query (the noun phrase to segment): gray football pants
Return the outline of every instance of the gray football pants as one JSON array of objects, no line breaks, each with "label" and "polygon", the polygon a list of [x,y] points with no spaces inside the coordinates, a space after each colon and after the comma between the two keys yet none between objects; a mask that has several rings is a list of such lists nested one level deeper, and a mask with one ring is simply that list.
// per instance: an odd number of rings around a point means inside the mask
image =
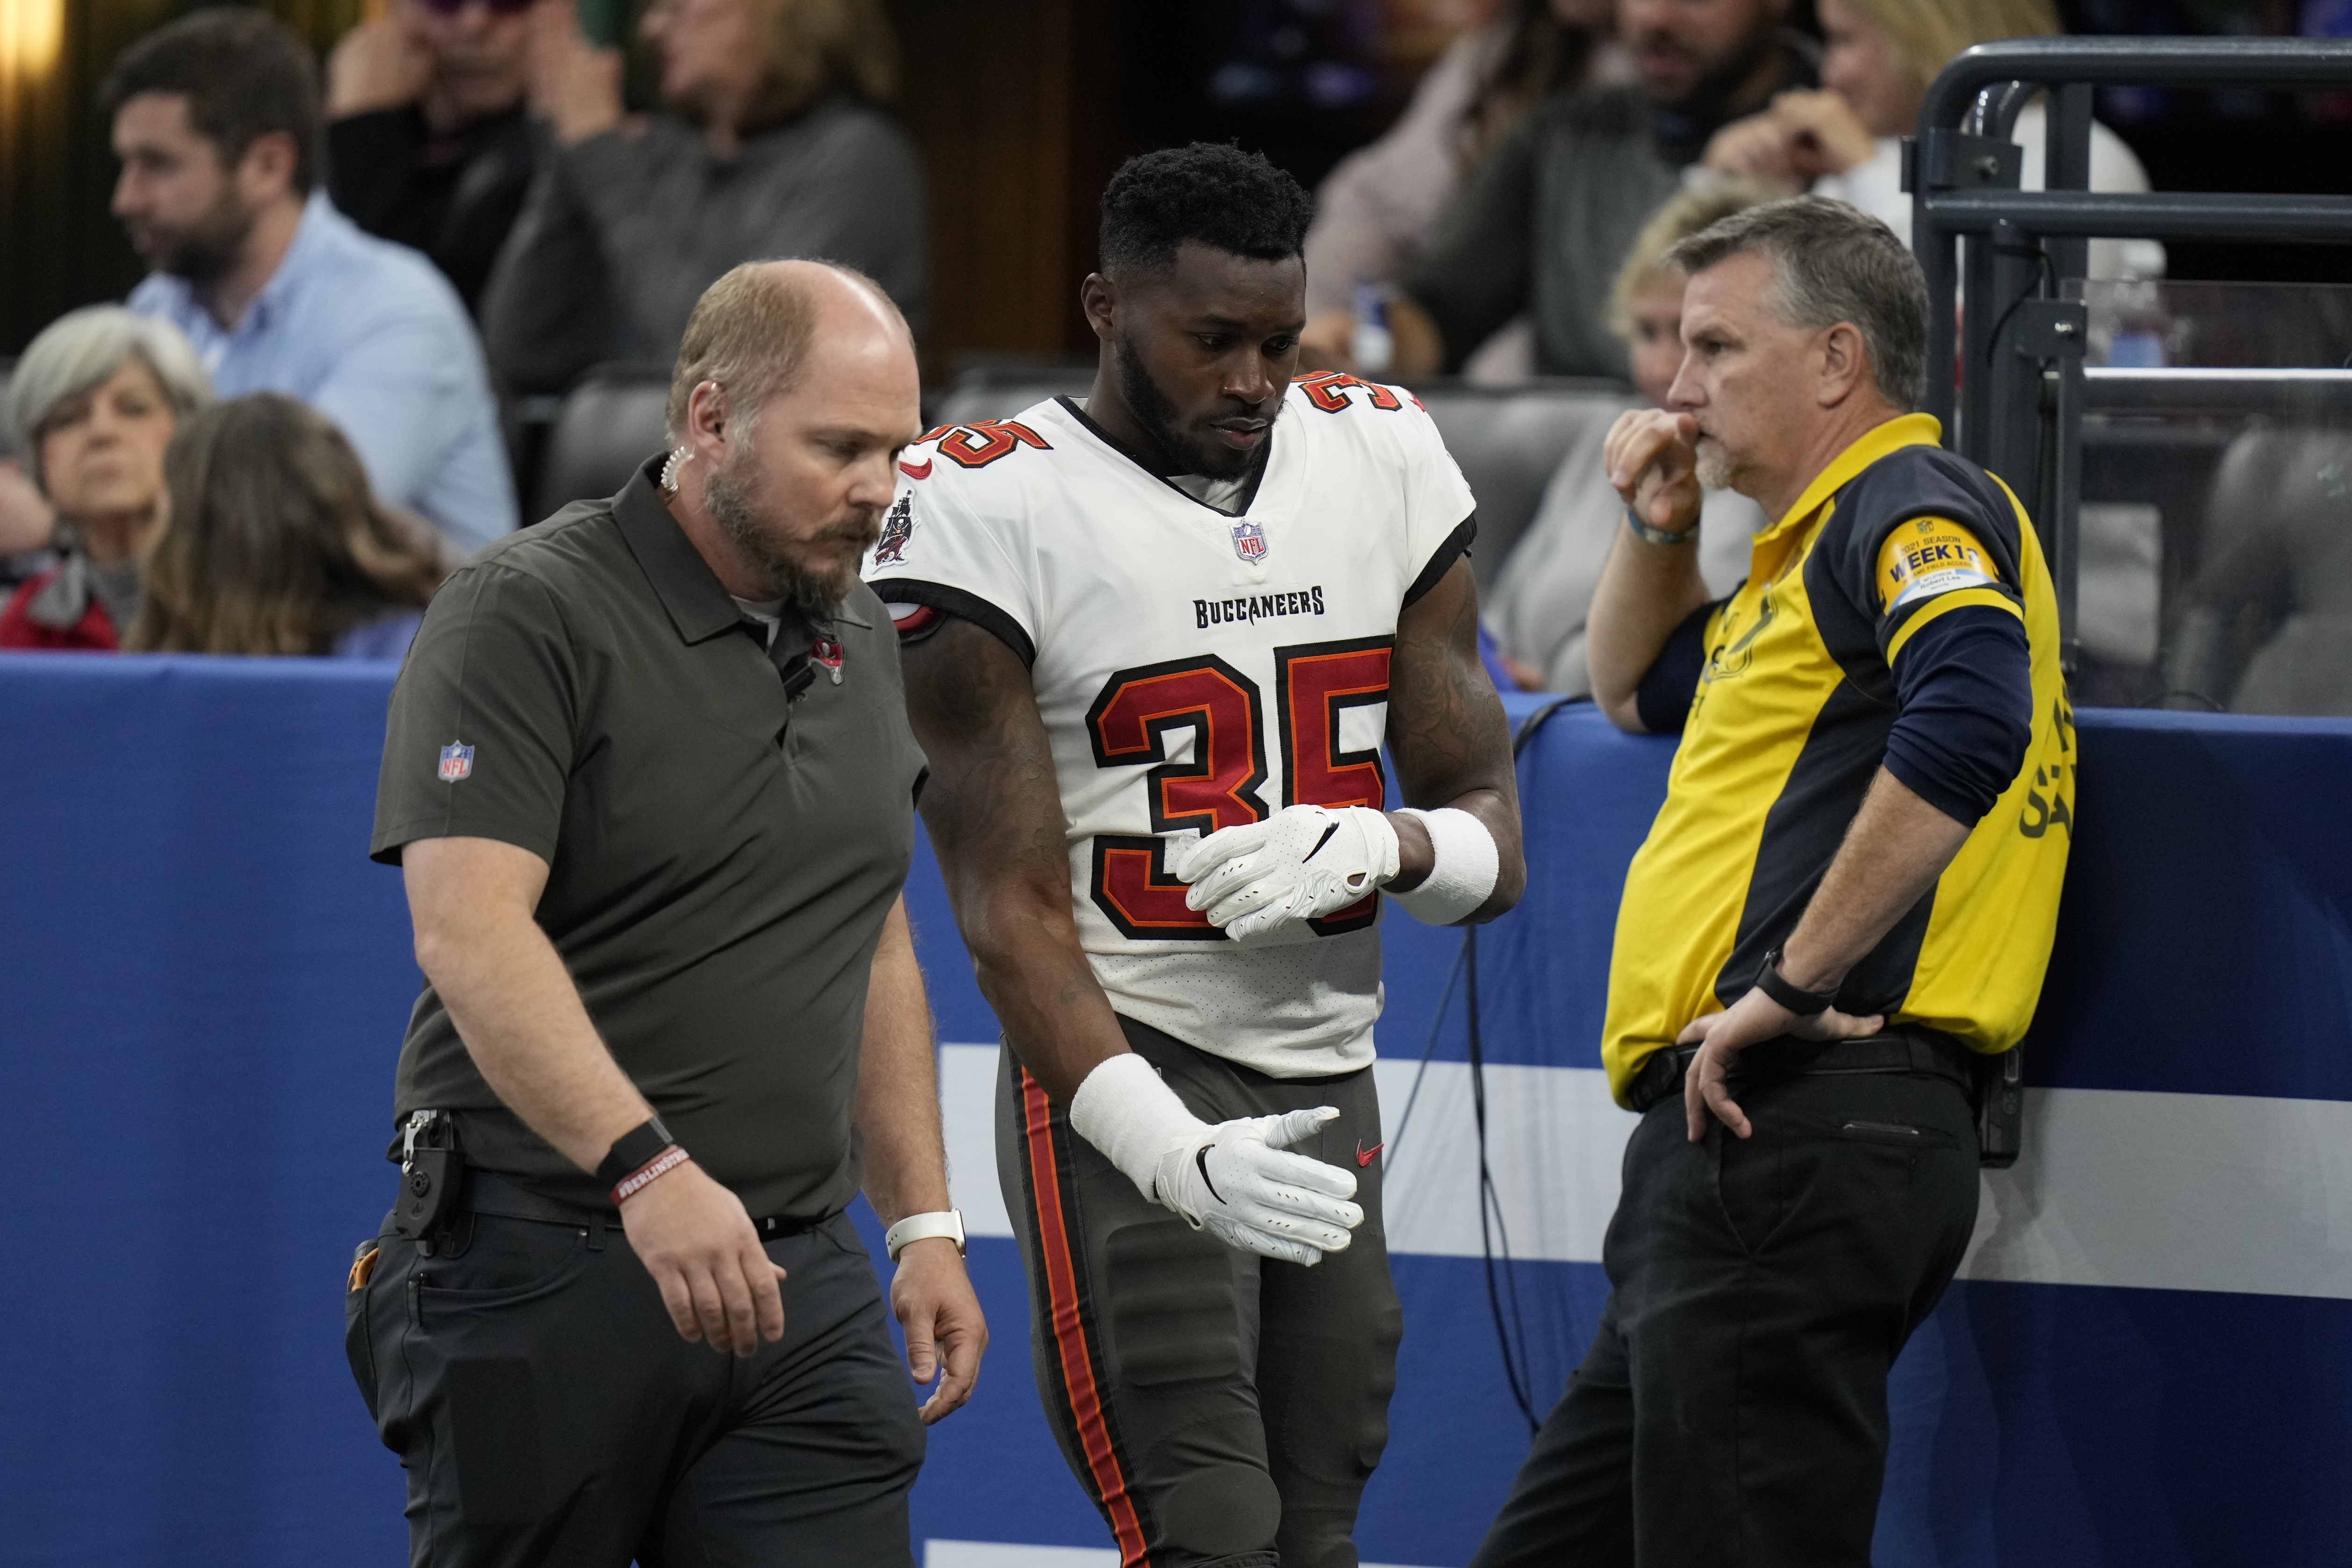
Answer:
[{"label": "gray football pants", "polygon": [[996,1134],[1000,1180],[1029,1269],[1034,1356],[1042,1400],[1070,1466],[1103,1513],[1128,1568],[1356,1568],[1353,1529],[1363,1488],[1384,1448],[1402,1314],[1389,1273],[1381,1212],[1380,1120],[1372,1072],[1280,1080],[1212,1056],[1123,1017],[1124,1035],[1196,1114],[1210,1122],[1332,1104],[1342,1115],[1295,1151],[1353,1171],[1365,1216],[1349,1247],[1308,1268],[1234,1249],[1146,1198],[1100,1152],[1071,1131],[1066,1114],[1006,1049],[1000,1075]]}]

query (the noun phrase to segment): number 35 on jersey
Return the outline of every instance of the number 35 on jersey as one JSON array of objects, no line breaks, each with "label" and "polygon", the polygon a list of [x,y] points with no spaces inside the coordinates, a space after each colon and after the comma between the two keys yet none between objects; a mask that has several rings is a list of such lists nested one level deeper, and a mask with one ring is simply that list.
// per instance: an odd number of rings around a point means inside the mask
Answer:
[{"label": "number 35 on jersey", "polygon": [[[1138,939],[1223,941],[1223,933],[1185,905],[1186,886],[1167,870],[1168,834],[1201,834],[1266,818],[1276,807],[1300,804],[1382,808],[1387,784],[1377,742],[1350,750],[1342,716],[1350,710],[1385,710],[1393,639],[1365,638],[1276,648],[1272,724],[1258,684],[1221,657],[1171,660],[1112,673],[1087,715],[1087,733],[1097,767],[1120,768],[1152,763],[1145,785],[1153,836],[1096,835],[1093,843],[1091,900],[1124,935]],[[1377,892],[1311,926],[1319,936],[1360,930],[1377,919]],[[1269,730],[1281,762],[1281,799],[1267,800]],[[1189,733],[1189,759],[1176,760]]]}]

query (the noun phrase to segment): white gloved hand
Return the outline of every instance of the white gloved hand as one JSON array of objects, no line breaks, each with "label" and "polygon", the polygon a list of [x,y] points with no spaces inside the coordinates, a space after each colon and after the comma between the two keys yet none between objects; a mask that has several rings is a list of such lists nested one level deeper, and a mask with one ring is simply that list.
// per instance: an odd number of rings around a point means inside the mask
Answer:
[{"label": "white gloved hand", "polygon": [[1274,1116],[1232,1120],[1206,1129],[1208,1141],[1185,1137],[1169,1144],[1158,1161],[1155,1186],[1159,1202],[1229,1245],[1269,1258],[1312,1267],[1326,1253],[1346,1249],[1364,1213],[1350,1200],[1358,1185],[1352,1173],[1286,1149],[1341,1114],[1328,1105]]},{"label": "white gloved hand", "polygon": [[1346,1248],[1363,1211],[1350,1201],[1358,1184],[1350,1172],[1284,1149],[1340,1115],[1330,1106],[1209,1124],[1195,1117],[1143,1058],[1128,1051],[1107,1058],[1089,1072],[1070,1101],[1069,1125],[1132,1181],[1141,1194],[1234,1247],[1311,1267],[1325,1252]]},{"label": "white gloved hand", "polygon": [[1209,835],[1176,858],[1172,869],[1178,879],[1191,885],[1185,902],[1235,941],[1241,941],[1348,909],[1398,875],[1401,850],[1395,830],[1382,813],[1363,807],[1328,808],[1303,805],[1284,808],[1263,821],[1229,827]]}]

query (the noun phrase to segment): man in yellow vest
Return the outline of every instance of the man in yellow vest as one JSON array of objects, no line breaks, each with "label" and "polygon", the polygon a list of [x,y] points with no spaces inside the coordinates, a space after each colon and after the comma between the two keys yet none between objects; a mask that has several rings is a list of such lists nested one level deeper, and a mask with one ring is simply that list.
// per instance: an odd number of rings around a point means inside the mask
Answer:
[{"label": "man in yellow vest", "polygon": [[[2074,757],[2052,580],[2025,510],[1998,478],[1940,448],[1937,422],[1921,414],[1927,300],[1916,260],[1882,224],[1838,203],[1805,196],[1737,214],[1683,243],[1668,258],[1690,277],[1681,323],[1686,355],[1664,411],[1627,414],[1610,435],[1605,457],[1629,512],[1590,615],[1595,700],[1623,729],[1681,734],[1666,801],[1629,872],[1617,928],[1602,1055],[1618,1100],[1640,1113],[1603,1258],[1613,1290],[1592,1348],[1543,1430],[1474,1568],[1561,1563],[1758,1568],[1867,1568],[1887,1441],[1885,1380],[1893,1359],[1947,1286],[1972,1234],[1979,1194],[1970,1064],[2015,1046],[2029,1023],[2045,973],[2072,826]],[[1775,521],[1755,539],[1750,579],[1728,599],[1709,604],[1691,549],[1703,485],[1740,489]]]}]

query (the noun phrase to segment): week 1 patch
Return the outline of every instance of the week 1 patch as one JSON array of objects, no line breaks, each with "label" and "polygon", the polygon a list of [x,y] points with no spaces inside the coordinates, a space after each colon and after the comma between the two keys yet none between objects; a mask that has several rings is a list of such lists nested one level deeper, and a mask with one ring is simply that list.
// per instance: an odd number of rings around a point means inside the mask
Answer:
[{"label": "week 1 patch", "polygon": [[1949,592],[1998,584],[1998,573],[1986,552],[1968,529],[1949,520],[1929,517],[1901,524],[1885,542],[1878,559],[1876,575],[1883,611],[1886,612]]}]

